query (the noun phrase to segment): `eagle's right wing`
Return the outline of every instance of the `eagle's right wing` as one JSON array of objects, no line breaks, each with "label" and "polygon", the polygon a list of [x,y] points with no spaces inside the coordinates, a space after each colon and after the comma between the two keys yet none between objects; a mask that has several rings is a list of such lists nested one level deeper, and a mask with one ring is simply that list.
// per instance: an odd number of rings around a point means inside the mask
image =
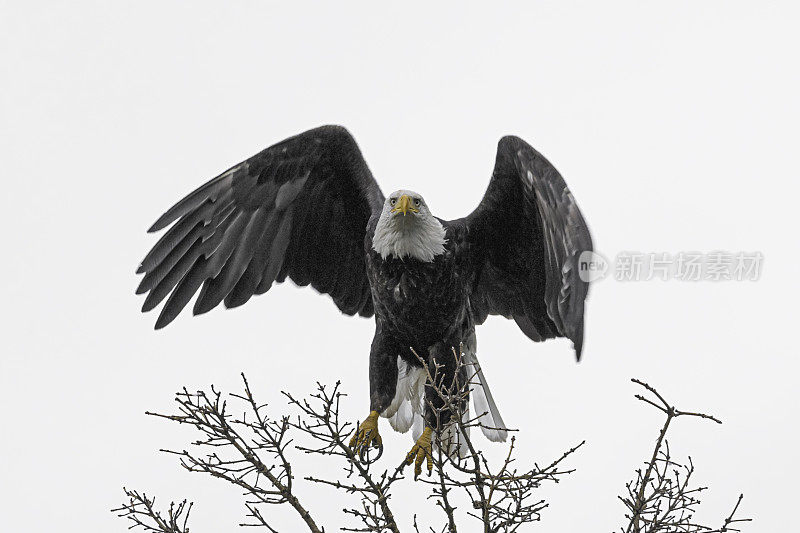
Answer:
[{"label": "eagle's right wing", "polygon": [[374,211],[380,211],[384,198],[352,136],[341,126],[323,126],[292,137],[268,148],[223,173],[185,197],[157,220],[149,231],[156,232],[175,222],[142,261],[137,273],[145,273],[136,294],[148,292],[142,311],[150,311],[169,295],[156,324],[156,329],[164,327],[174,319],[202,286],[194,307],[194,314],[206,313],[224,300],[226,307],[235,307],[246,303],[252,295],[266,292],[274,281],[281,282],[288,276],[298,285],[310,285],[320,292],[329,294],[342,313],[372,316],[373,309],[363,250],[367,222]]}]

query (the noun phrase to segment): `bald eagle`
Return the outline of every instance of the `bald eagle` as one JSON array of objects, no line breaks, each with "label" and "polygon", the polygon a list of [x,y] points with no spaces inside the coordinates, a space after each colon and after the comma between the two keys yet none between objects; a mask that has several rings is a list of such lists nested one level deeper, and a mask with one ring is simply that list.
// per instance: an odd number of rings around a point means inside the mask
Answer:
[{"label": "bald eagle", "polygon": [[487,191],[477,208],[465,218],[449,221],[435,217],[421,194],[403,189],[384,197],[352,135],[342,126],[322,126],[287,139],[228,169],[175,204],[150,227],[150,233],[170,227],[139,265],[138,273],[144,274],[136,294],[148,293],[142,311],[150,311],[167,297],[156,323],[156,330],[169,324],[200,290],[192,311],[201,315],[223,302],[227,308],[237,307],[288,278],[299,286],[308,285],[329,296],[343,314],[375,318],[375,333],[369,353],[370,414],[354,434],[351,445],[359,451],[381,445],[377,417],[387,417],[395,430],[405,432],[413,426],[415,444],[407,458],[418,476],[425,457],[430,472],[434,411],[443,404],[427,383],[417,355],[440,366],[446,380],[458,379],[465,367],[457,365],[455,348],[477,369],[477,383],[470,386],[475,410],[487,417],[481,427],[489,440],[505,440],[507,431],[476,358],[475,327],[494,314],[514,320],[524,334],[536,342],[561,336],[571,340],[578,360],[583,346],[584,303],[589,287],[579,274],[579,255],[593,248],[588,228],[560,173],[540,154],[519,137],[507,136],[499,141],[495,165]]}]

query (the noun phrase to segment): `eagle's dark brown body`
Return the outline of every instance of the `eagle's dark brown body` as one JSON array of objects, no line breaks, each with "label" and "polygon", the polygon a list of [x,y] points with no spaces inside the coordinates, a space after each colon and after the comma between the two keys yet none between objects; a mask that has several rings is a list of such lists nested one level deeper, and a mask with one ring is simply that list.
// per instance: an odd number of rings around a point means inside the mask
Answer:
[{"label": "eagle's dark brown body", "polygon": [[[372,237],[376,220],[371,220],[365,243],[365,251],[375,313],[376,329],[370,356],[370,391],[371,409],[381,413],[395,397],[399,356],[410,365],[423,366],[415,353],[425,360],[430,360],[442,365],[445,380],[452,381],[455,364],[453,353],[474,334],[475,324],[469,305],[469,300],[476,274],[462,227],[457,224],[447,224],[445,251],[431,262],[423,262],[412,257],[383,259],[372,247]],[[437,405],[440,400],[432,395],[427,399]]]}]

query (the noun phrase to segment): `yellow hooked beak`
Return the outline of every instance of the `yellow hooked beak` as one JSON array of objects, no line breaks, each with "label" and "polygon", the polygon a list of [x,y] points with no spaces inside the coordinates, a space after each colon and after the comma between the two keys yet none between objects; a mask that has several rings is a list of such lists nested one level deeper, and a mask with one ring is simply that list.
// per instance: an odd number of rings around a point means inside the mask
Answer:
[{"label": "yellow hooked beak", "polygon": [[394,208],[390,211],[393,213],[397,213],[401,212],[405,216],[409,211],[413,213],[417,213],[420,211],[414,205],[414,203],[411,197],[407,195],[402,195],[397,201]]}]

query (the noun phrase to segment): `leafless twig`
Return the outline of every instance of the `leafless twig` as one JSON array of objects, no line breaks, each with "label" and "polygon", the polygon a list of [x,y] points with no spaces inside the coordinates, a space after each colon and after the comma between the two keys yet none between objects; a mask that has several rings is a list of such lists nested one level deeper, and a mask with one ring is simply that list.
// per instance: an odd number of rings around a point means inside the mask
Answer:
[{"label": "leafless twig", "polygon": [[112,510],[121,517],[126,518],[131,522],[130,528],[139,527],[149,533],[190,533],[187,524],[192,505],[185,500],[179,503],[170,503],[165,516],[155,508],[155,499],[137,491],[124,488],[128,501],[120,507]]},{"label": "leafless twig", "polygon": [[685,463],[676,461],[672,455],[666,435],[672,421],[681,416],[702,418],[721,424],[720,420],[713,416],[698,412],[681,411],[672,405],[652,386],[637,379],[630,380],[647,390],[654,398],[649,398],[642,394],[636,394],[635,398],[661,411],[666,417],[657,439],[651,456],[643,469],[637,469],[635,479],[626,484],[627,494],[620,498],[626,508],[627,526],[621,529],[624,533],[706,533],[739,532],[733,525],[751,520],[733,518],[742,500],[741,494],[731,514],[720,528],[712,528],[695,522],[694,513],[700,501],[697,496],[708,487],[692,487],[690,483],[695,468],[690,456]]},{"label": "leafless twig", "polygon": [[179,457],[181,466],[191,472],[200,472],[225,481],[242,489],[248,498],[245,504],[249,516],[253,521],[242,525],[258,525],[272,529],[266,521],[260,509],[261,505],[278,504],[287,504],[294,509],[311,532],[318,533],[322,531],[306,508],[294,494],[292,468],[286,454],[287,447],[292,443],[289,437],[290,424],[287,416],[271,420],[265,413],[266,406],[256,402],[246,379],[243,374],[244,394],[232,394],[233,398],[245,402],[248,408],[240,418],[236,418],[228,413],[227,402],[212,385],[210,395],[203,391],[190,392],[185,388],[175,396],[179,414],[169,415],[148,412],[150,415],[193,426],[201,433],[201,437],[193,443],[196,449],[207,451],[205,455],[187,451],[161,450]]}]

